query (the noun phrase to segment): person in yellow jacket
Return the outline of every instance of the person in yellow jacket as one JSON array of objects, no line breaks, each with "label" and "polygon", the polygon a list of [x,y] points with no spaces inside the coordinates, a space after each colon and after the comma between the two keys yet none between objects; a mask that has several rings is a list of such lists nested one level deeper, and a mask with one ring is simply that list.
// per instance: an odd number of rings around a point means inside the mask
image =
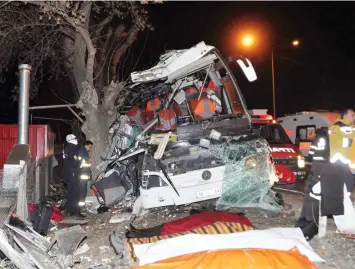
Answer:
[{"label": "person in yellow jacket", "polygon": [[351,192],[354,184],[354,177],[352,174],[350,169],[355,166],[355,131],[353,123],[354,123],[355,115],[354,110],[350,109],[346,109],[341,114],[341,119],[339,119],[329,127],[328,133],[329,137],[329,165],[325,167],[320,179],[321,183],[321,194],[322,198],[321,209],[322,216],[331,215],[344,215],[343,198],[343,189],[345,184],[349,192]]},{"label": "person in yellow jacket", "polygon": [[[350,170],[354,176],[355,174],[355,140],[351,145],[349,155],[350,153]],[[355,115],[354,118],[352,125],[352,129],[355,135]]]}]

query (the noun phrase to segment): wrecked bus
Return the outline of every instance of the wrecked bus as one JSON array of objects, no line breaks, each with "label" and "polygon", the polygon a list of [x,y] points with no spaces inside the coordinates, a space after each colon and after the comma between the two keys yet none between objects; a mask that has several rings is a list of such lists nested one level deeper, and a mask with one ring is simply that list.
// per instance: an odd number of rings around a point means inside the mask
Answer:
[{"label": "wrecked bus", "polygon": [[[129,91],[131,95],[126,98],[131,107],[126,114],[130,121],[140,129],[140,133],[136,139],[135,146],[127,154],[131,156],[135,154],[144,154],[139,180],[139,196],[135,203],[136,208],[145,209],[192,204],[219,198],[220,206],[244,206],[261,204],[273,184],[277,180],[271,158],[271,151],[266,141],[259,136],[258,132],[251,128],[251,119],[241,92],[235,79],[226,62],[215,48],[202,42],[189,49],[171,51],[161,56],[157,65],[149,70],[131,73],[132,84]],[[255,71],[249,60],[240,58],[235,60],[249,81],[257,80]]]}]

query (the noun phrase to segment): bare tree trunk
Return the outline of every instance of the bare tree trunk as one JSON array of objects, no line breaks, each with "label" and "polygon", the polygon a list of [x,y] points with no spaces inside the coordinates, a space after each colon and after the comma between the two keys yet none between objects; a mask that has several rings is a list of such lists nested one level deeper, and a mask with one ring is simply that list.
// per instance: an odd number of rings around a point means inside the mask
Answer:
[{"label": "bare tree trunk", "polygon": [[96,110],[87,113],[90,113],[82,127],[82,131],[85,133],[86,137],[94,143],[93,149],[91,154],[92,162],[92,170],[94,180],[98,176],[100,171],[96,167],[102,162],[101,157],[106,158],[105,153],[109,145],[108,136],[108,129],[107,122],[108,118],[105,112],[106,111]]},{"label": "bare tree trunk", "polygon": [[80,99],[78,103],[80,107],[82,107],[84,116],[86,120],[82,126],[82,131],[86,136],[87,139],[92,141],[94,144],[93,150],[91,155],[93,164],[92,165],[93,176],[96,178],[100,172],[95,167],[102,162],[101,157],[107,158],[112,156],[106,156],[110,144],[108,131],[111,125],[117,117],[117,113],[114,104],[118,95],[124,87],[124,84],[111,83],[111,85],[105,89],[105,97],[100,105],[98,104],[96,92],[88,82],[84,82],[82,87],[83,89]]}]

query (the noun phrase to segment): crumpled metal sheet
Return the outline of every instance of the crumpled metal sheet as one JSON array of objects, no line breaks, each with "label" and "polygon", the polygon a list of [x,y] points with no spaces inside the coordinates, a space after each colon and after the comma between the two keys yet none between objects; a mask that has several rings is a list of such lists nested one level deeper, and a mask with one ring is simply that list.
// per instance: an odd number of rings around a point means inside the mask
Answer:
[{"label": "crumpled metal sheet", "polygon": [[85,239],[87,235],[85,231],[78,225],[68,228],[59,230],[55,232],[55,235],[51,242],[51,246],[48,249],[48,251],[56,244],[59,249],[59,255],[57,255],[57,263],[64,269],[74,266],[74,254],[80,243]]},{"label": "crumpled metal sheet", "polygon": [[221,210],[236,207],[258,207],[274,211],[281,211],[282,207],[277,203],[271,190],[272,184],[272,179],[275,178],[275,170],[271,160],[271,152],[268,144],[266,140],[257,136],[241,136],[229,138],[226,142],[218,142],[210,145],[210,152],[218,158],[222,159],[225,163],[225,168],[222,185],[222,193],[216,204],[216,209]]}]

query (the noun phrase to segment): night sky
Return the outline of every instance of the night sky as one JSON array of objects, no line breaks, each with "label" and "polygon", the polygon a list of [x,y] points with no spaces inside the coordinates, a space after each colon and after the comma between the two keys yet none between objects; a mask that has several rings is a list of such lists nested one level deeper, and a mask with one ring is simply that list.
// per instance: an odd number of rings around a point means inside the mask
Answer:
[{"label": "night sky", "polygon": [[[275,76],[277,111],[278,116],[303,110],[324,109],[341,109],[355,106],[355,3],[351,2],[187,2],[166,2],[162,4],[147,6],[155,31],[141,33],[125,63],[126,70],[136,65],[137,70],[145,69],[156,63],[160,54],[169,49],[184,49],[203,41],[218,48],[224,56],[241,54],[252,60],[259,79],[251,84],[238,74],[237,79],[246,100],[249,109],[256,108],[267,108],[271,114],[272,112],[271,51],[273,46],[275,54]],[[31,101],[31,105],[63,104],[62,99],[72,103],[75,96],[71,90],[70,82],[63,79],[60,83],[48,81],[43,86],[37,98]],[[17,104],[9,100],[14,74],[9,73],[8,82],[0,87],[0,123],[15,123],[17,119]],[[53,117],[71,120],[73,116],[66,110],[36,111],[32,116],[39,117]],[[256,46],[246,49],[241,47],[239,41],[242,33],[253,33],[256,38]],[[62,136],[67,132],[70,125],[66,123],[34,119],[32,123],[49,123],[54,131],[61,130]],[[301,41],[300,48],[292,48],[290,44],[295,37]]]}]

